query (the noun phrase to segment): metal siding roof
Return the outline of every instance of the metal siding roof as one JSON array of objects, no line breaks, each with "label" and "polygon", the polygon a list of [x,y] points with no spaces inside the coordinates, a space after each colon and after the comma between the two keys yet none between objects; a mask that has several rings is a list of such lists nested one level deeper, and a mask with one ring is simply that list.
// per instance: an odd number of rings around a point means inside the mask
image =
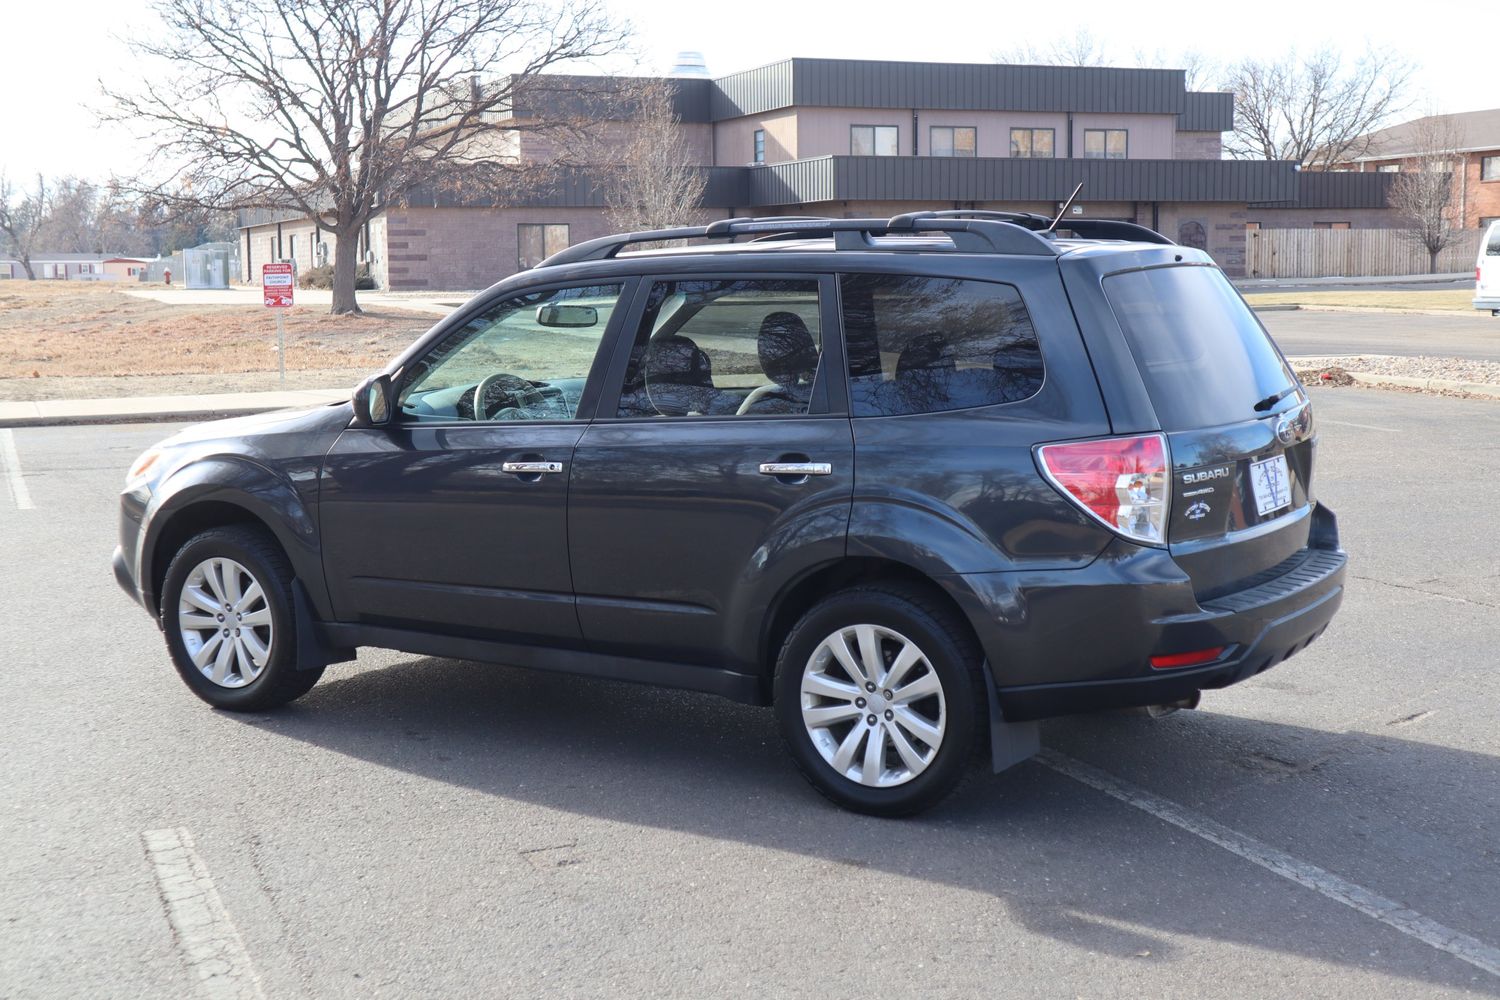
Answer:
[{"label": "metal siding roof", "polygon": [[771,111],[795,105],[864,108],[915,108],[937,110],[1004,110],[1182,114],[1186,109],[1185,74],[1181,70],[928,63],[796,58],[714,80],[712,113],[715,120]]},{"label": "metal siding roof", "polygon": [[1247,202],[1290,199],[1296,196],[1297,175],[1290,163],[1257,161],[1124,160],[832,156],[757,169],[780,179],[780,183],[751,183],[754,205],[787,205],[832,200],[909,201],[1063,201],[1081,180],[1084,184],[1081,201]]},{"label": "metal siding roof", "polygon": [[1233,130],[1234,124],[1234,94],[1214,92],[1186,92],[1185,97],[1185,108],[1179,116],[1177,128],[1182,131],[1212,131],[1221,132]]},{"label": "metal siding roof", "polygon": [[1252,203],[1254,207],[1275,207],[1321,209],[1379,209],[1388,207],[1390,188],[1397,174],[1373,172],[1336,172],[1302,171],[1297,174],[1297,184],[1293,195],[1286,199],[1257,199]]}]

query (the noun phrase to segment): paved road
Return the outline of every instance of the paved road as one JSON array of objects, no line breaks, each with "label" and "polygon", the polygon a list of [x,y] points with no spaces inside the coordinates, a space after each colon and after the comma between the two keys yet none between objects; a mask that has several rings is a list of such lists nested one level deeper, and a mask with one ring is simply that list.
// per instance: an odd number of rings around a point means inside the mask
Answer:
[{"label": "paved road", "polygon": [[1359,313],[1298,310],[1258,312],[1259,317],[1288,355],[1360,354],[1437,355],[1500,362],[1500,320],[1485,313],[1448,315]]},{"label": "paved road", "polygon": [[[1500,963],[1483,965],[1500,938],[1500,712],[1500,537],[1492,530],[1500,404],[1349,390],[1317,390],[1323,442],[1318,492],[1339,514],[1354,573],[1344,611],[1317,645],[1282,666],[1166,720],[1087,716],[1048,723],[1044,739],[1058,768],[1121,783],[1114,798],[1039,761],[974,781],[963,797],[916,821],[879,821],[838,812],[808,790],[782,755],[769,713],[697,695],[374,651],[334,669],[308,697],[280,713],[240,716],[210,712],[181,687],[148,620],[117,591],[106,566],[122,469],[166,426],[14,430],[27,510],[0,481],[0,700],[8,730],[0,744],[0,996],[195,996],[184,950],[207,941],[218,958],[250,963],[264,997],[508,996],[627,997],[933,996],[994,997],[1500,996]],[[1406,907],[1385,924],[1337,900],[1352,884]],[[1431,945],[1457,934],[1470,963]],[[1245,860],[1265,848],[1284,874]],[[1191,830],[1148,812],[1177,809]]]}]

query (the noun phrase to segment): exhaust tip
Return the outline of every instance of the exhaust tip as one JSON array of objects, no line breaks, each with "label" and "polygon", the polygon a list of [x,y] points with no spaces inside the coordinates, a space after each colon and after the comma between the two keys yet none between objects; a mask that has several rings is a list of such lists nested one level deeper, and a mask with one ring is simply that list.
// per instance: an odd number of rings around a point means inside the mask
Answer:
[{"label": "exhaust tip", "polygon": [[1155,719],[1164,718],[1182,709],[1196,709],[1201,701],[1201,691],[1195,691],[1191,695],[1174,701],[1146,706],[1146,710],[1149,716]]}]

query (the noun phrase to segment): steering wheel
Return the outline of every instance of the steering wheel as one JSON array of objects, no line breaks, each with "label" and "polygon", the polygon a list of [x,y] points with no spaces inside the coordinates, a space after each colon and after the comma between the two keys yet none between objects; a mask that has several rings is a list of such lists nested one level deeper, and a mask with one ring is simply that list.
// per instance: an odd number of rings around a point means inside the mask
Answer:
[{"label": "steering wheel", "polygon": [[492,386],[499,386],[504,393],[505,405],[519,406],[525,394],[537,393],[537,389],[530,381],[508,373],[493,373],[480,380],[473,392],[473,420],[480,421],[491,419],[484,405],[487,392]]},{"label": "steering wheel", "polygon": [[750,413],[757,404],[769,397],[781,397],[791,401],[794,397],[780,383],[772,383],[759,386],[746,396],[736,411],[736,415],[744,415]]}]

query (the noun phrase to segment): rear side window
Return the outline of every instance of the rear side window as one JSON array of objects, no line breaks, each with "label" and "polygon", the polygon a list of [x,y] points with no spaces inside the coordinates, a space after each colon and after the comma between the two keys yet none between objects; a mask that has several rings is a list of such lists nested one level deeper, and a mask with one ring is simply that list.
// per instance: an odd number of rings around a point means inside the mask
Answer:
[{"label": "rear side window", "polygon": [[1019,401],[1035,394],[1042,386],[1044,371],[1040,349],[1029,315],[1016,288],[1008,284],[937,277],[879,274],[845,274],[839,280],[849,363],[851,405],[854,416],[885,416],[953,410]]},{"label": "rear side window", "polygon": [[1176,266],[1116,274],[1103,279],[1104,291],[1125,335],[1163,428],[1168,431],[1216,426],[1261,417],[1255,406],[1293,385],[1293,378],[1263,328],[1217,267]]},{"label": "rear side window", "polygon": [[1486,237],[1485,251],[1484,252],[1486,256],[1500,256],[1500,223],[1492,223]]}]

